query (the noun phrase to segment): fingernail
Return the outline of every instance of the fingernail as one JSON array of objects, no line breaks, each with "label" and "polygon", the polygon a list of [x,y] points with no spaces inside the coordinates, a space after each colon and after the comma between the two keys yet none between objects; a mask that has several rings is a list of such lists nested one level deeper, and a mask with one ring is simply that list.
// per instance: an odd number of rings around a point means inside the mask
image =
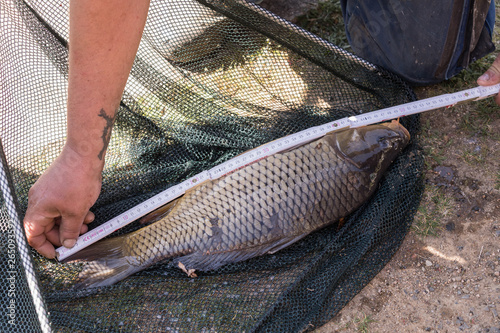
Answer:
[{"label": "fingernail", "polygon": [[490,77],[488,73],[485,73],[479,77],[478,80],[485,81],[489,81]]},{"label": "fingernail", "polygon": [[47,254],[39,253],[41,254],[47,258],[50,259],[54,259],[55,257],[55,251],[52,253],[45,253]]},{"label": "fingernail", "polygon": [[71,248],[76,244],[76,240],[74,239],[68,239],[64,240],[62,244],[63,244],[63,246],[67,248]]}]

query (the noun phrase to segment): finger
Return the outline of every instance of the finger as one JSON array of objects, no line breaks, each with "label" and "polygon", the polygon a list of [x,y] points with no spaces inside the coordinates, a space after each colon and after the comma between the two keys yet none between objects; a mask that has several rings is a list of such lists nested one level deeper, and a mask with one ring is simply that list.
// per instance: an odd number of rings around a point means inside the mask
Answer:
[{"label": "finger", "polygon": [[88,226],[86,224],[82,224],[80,231],[80,235],[86,233],[88,230]]},{"label": "finger", "polygon": [[28,242],[36,251],[47,258],[52,259],[55,257],[55,248],[46,237],[45,233],[42,231],[40,234],[38,224],[35,223],[25,222],[24,226]]},{"label": "finger", "polygon": [[494,99],[496,103],[496,104],[500,106],[500,94],[497,94],[494,98]]},{"label": "finger", "polygon": [[61,221],[61,218],[60,217],[56,217],[55,219],[54,217],[54,222],[56,226],[59,226]]},{"label": "finger", "polygon": [[[54,222],[54,218],[41,215],[32,212],[34,211],[28,207],[24,219],[23,223],[26,235],[28,239],[28,242],[30,242],[30,239],[36,236],[40,235],[44,233],[46,228],[50,228],[50,227]],[[30,243],[31,247],[33,245]]]},{"label": "finger", "polygon": [[51,243],[56,246],[60,246],[62,245],[60,241],[59,232],[59,228],[56,224],[51,230],[45,232],[46,239]]},{"label": "finger", "polygon": [[95,217],[94,213],[93,213],[89,211],[85,217],[84,220],[83,224],[88,224],[94,221]]},{"label": "finger", "polygon": [[46,239],[46,241],[36,248],[37,252],[43,256],[49,259],[54,259],[56,255],[55,249],[53,245],[48,241]]},{"label": "finger", "polygon": [[38,252],[42,255],[52,260],[55,256],[55,249],[53,245],[49,242],[45,236],[45,234],[43,234],[36,236],[32,236],[28,239],[28,243]]},{"label": "finger", "polygon": [[477,83],[484,86],[493,85],[499,83],[500,83],[500,54],[495,60],[487,71],[477,79]]},{"label": "finger", "polygon": [[59,226],[59,234],[60,240],[62,245],[68,248],[72,248],[75,244],[80,233],[81,227],[83,223],[83,218],[72,215],[70,216],[64,216],[61,218],[61,222]]}]

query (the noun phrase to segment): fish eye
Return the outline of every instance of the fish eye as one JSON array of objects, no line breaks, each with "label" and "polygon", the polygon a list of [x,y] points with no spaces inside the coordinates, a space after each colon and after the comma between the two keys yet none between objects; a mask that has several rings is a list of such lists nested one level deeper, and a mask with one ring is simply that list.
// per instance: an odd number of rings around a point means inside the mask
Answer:
[{"label": "fish eye", "polygon": [[390,148],[392,146],[391,144],[391,140],[387,137],[383,137],[379,138],[378,142],[381,148],[384,149]]}]

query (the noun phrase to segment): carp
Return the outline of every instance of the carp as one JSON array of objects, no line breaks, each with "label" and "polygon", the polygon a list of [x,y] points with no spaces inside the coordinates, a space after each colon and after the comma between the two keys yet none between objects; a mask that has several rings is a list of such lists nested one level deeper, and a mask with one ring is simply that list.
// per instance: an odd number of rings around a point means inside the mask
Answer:
[{"label": "carp", "polygon": [[170,264],[178,266],[187,272],[214,270],[224,265],[278,251],[296,242],[312,232],[331,224],[352,213],[371,197],[384,173],[410,141],[410,133],[398,122],[393,122],[333,132],[303,145],[261,159],[217,179],[201,183],[189,190],[181,197],[168,204],[157,221],[131,233],[100,241],[68,258],[67,261],[81,259],[88,261],[80,274],[78,288],[108,286],[156,263],[171,259]]}]

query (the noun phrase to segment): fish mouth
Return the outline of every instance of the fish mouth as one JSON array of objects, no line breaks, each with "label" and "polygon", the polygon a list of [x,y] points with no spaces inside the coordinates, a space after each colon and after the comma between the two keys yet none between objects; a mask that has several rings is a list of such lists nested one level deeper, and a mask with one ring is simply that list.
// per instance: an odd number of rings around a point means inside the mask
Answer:
[{"label": "fish mouth", "polygon": [[392,130],[398,133],[409,141],[411,137],[410,133],[409,132],[405,127],[400,124],[399,119],[397,120],[393,120],[389,123],[385,123],[383,124]]}]

